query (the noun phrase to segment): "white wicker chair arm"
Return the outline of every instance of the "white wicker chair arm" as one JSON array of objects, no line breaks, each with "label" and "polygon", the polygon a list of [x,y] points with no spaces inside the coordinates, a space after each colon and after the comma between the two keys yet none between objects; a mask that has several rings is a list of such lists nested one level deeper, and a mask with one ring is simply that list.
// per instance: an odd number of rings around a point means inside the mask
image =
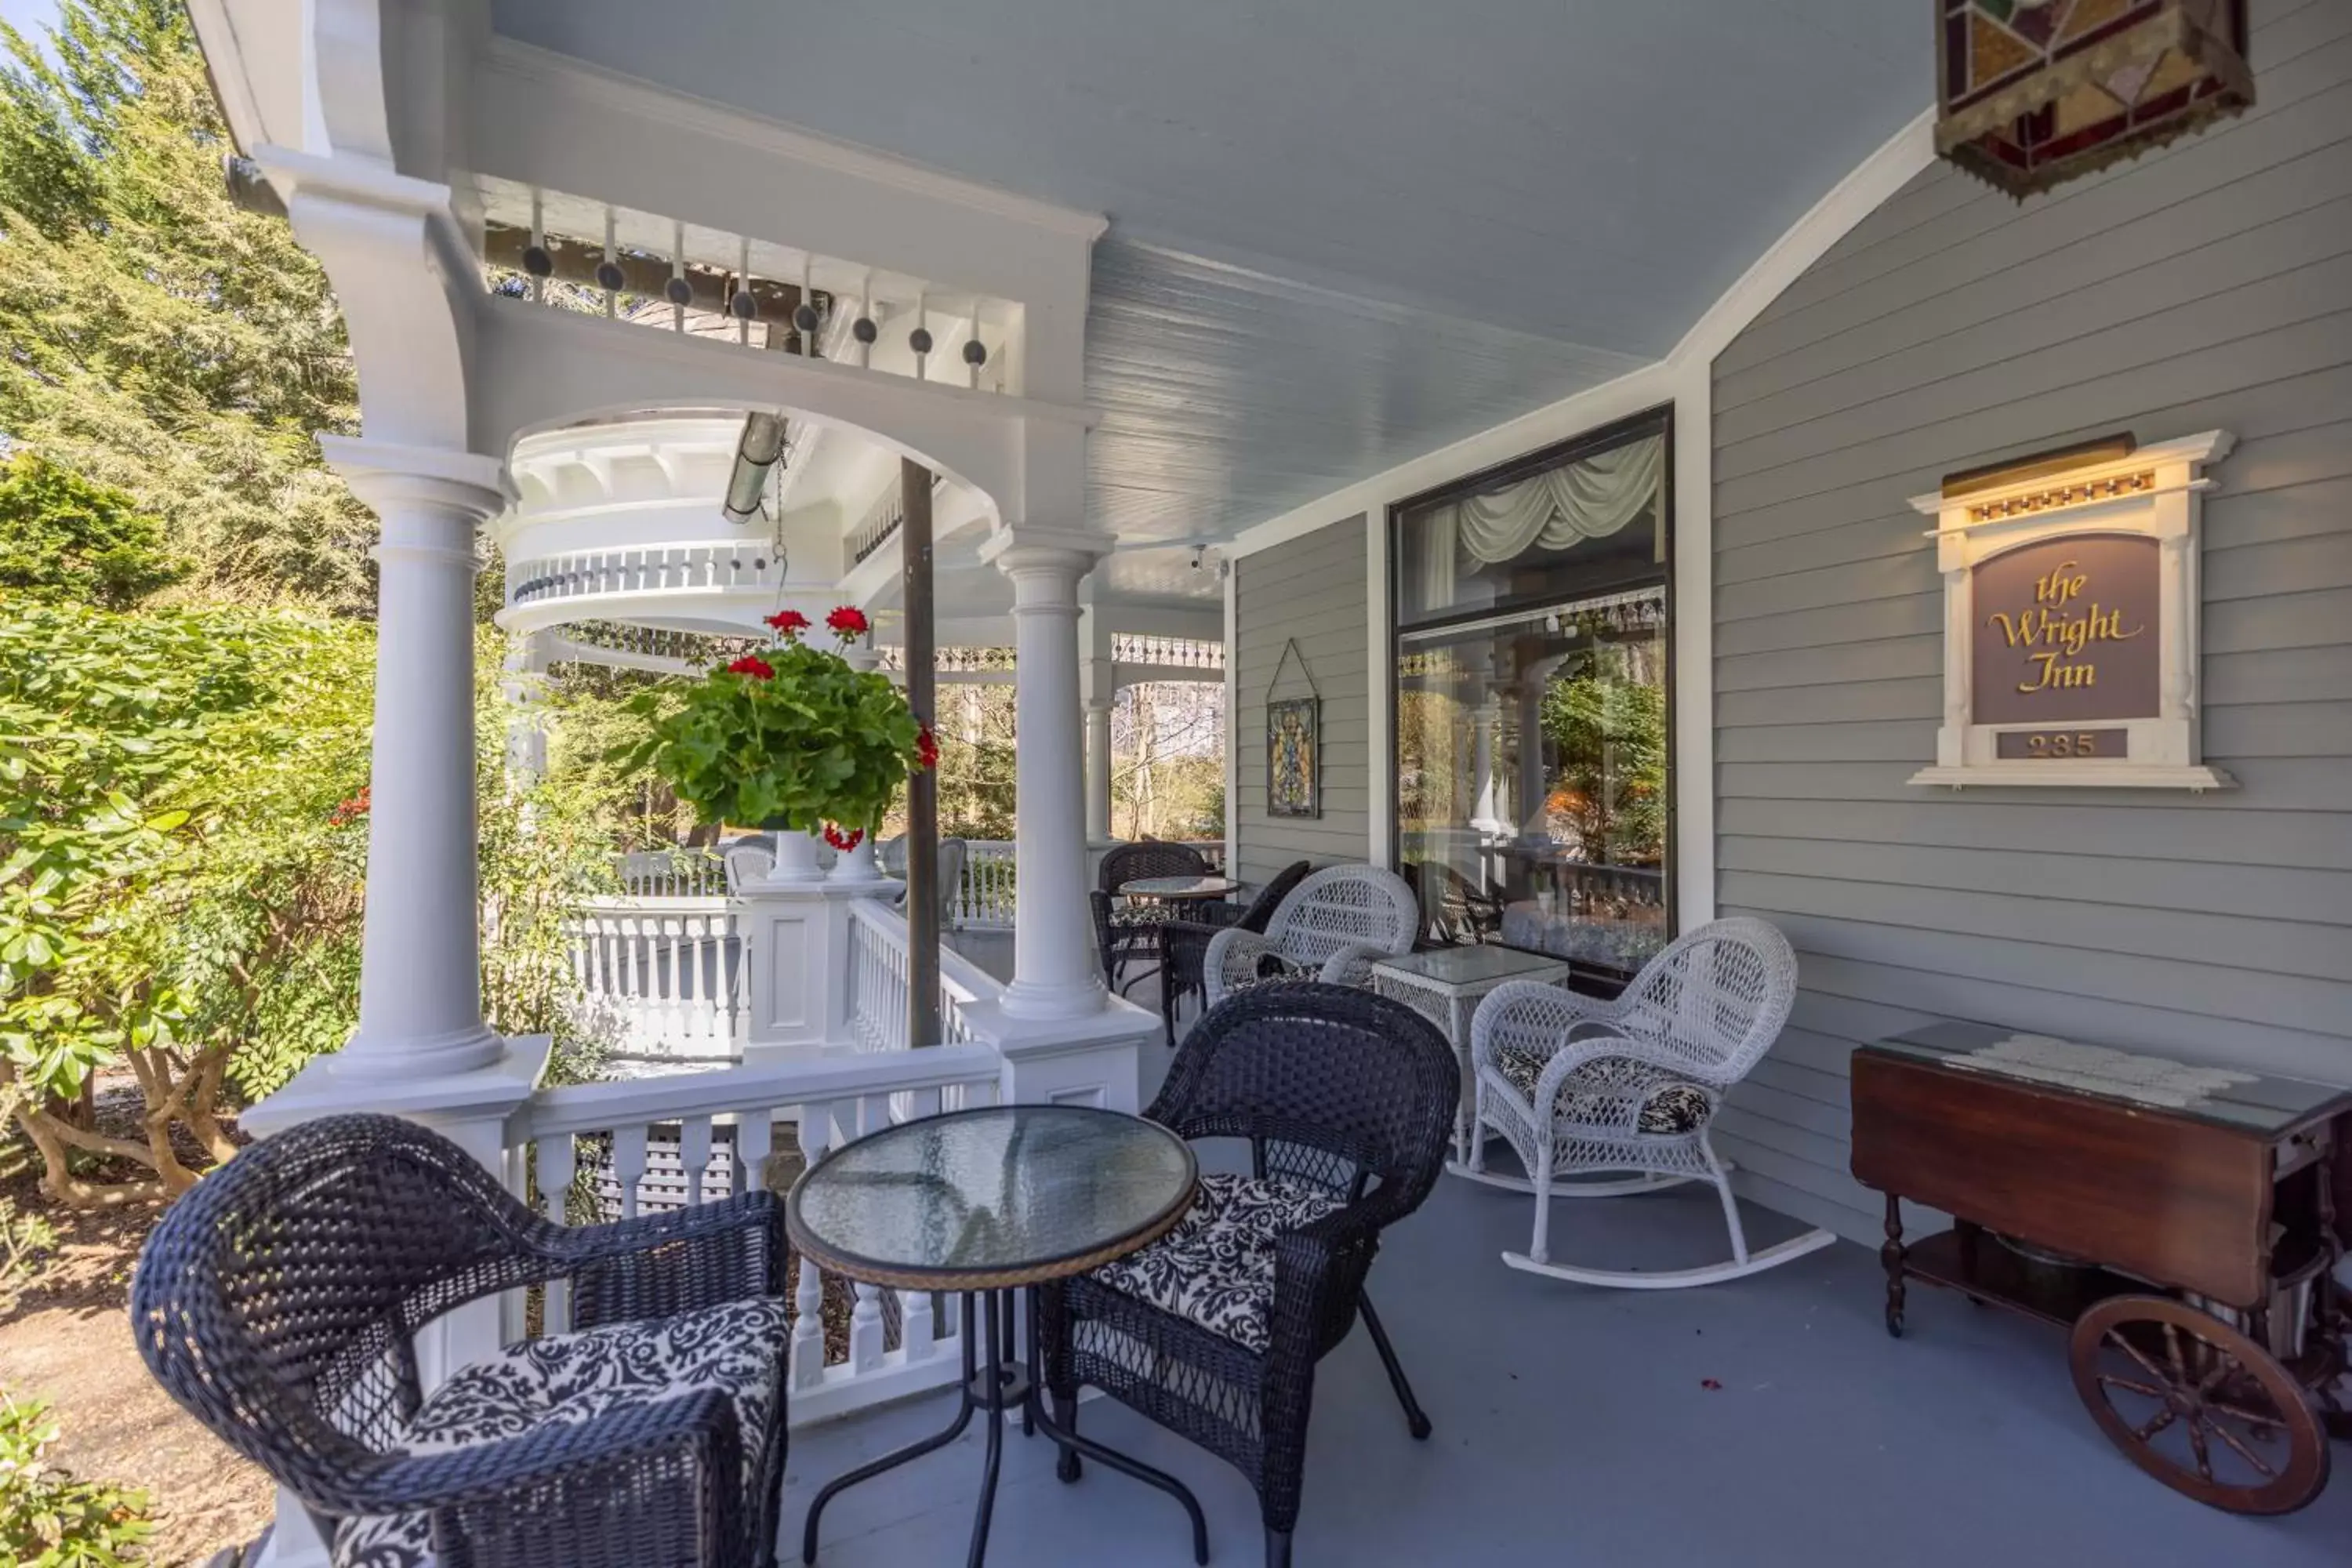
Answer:
[{"label": "white wicker chair arm", "polygon": [[1230,989],[1255,978],[1260,957],[1271,953],[1279,956],[1279,949],[1264,934],[1232,927],[1219,931],[1211,940],[1204,954],[1202,973],[1207,1003],[1213,1006]]},{"label": "white wicker chair arm", "polygon": [[1606,1021],[1606,1016],[1594,1011],[1610,1005],[1545,982],[1520,980],[1503,983],[1481,1000],[1473,1016],[1471,1047],[1474,1072],[1495,1063],[1503,1038],[1544,1049],[1581,1024]]},{"label": "white wicker chair arm", "polygon": [[1393,955],[1390,948],[1378,943],[1349,943],[1337,951],[1324,963],[1318,976],[1323,983],[1361,988],[1369,987],[1371,982],[1371,967],[1375,961]]}]

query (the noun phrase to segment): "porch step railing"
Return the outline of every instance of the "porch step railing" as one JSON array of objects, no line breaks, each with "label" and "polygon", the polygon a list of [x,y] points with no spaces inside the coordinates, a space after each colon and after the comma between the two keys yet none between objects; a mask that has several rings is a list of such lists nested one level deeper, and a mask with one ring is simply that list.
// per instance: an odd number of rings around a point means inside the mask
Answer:
[{"label": "porch step railing", "polygon": [[[849,910],[847,953],[847,1021],[851,1035],[861,1052],[885,1052],[908,1050],[909,943],[907,923],[899,912],[869,900],[853,904]],[[940,1003],[942,1043],[961,1045],[973,1037],[964,1010],[973,1003],[996,996],[1003,990],[999,982],[962,956],[942,946],[940,952]]]},{"label": "porch step railing", "polygon": [[[940,1110],[995,1104],[1002,1058],[987,1046],[952,1045],[541,1090],[509,1125],[508,1169],[522,1194],[555,1224],[577,1224],[716,1201],[764,1184],[779,1192],[798,1171],[882,1127]],[[827,1345],[825,1278],[803,1258],[793,1283],[789,1421],[803,1426],[951,1383],[959,1371],[955,1322],[935,1317],[931,1296],[835,1280],[831,1294],[848,1302],[847,1331]],[[542,1331],[563,1332],[572,1322],[569,1292],[560,1281],[545,1287],[540,1301]],[[528,1318],[520,1298],[509,1303],[509,1331],[520,1333]]]},{"label": "porch step railing", "polygon": [[[963,872],[949,912],[951,922],[961,930],[1010,930],[1013,925],[1016,908],[1015,845],[1012,840],[968,839]],[[1213,870],[1223,871],[1224,846],[1221,840],[1181,840],[1202,854]]]},{"label": "porch step railing", "polygon": [[740,1055],[745,957],[734,913],[721,888],[716,894],[613,898],[590,901],[569,925],[572,968],[590,1018],[609,1027],[619,1042],[616,1055],[625,1061],[709,1065],[726,1062]]},{"label": "porch step railing", "polygon": [[715,851],[698,847],[635,852],[621,857],[616,868],[624,892],[633,898],[718,897],[728,892],[723,858]]}]

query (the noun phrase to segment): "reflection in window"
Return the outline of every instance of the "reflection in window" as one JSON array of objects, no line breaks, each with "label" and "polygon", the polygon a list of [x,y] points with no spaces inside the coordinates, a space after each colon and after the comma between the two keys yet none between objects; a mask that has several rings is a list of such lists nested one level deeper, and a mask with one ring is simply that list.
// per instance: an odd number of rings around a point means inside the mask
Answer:
[{"label": "reflection in window", "polygon": [[1444,942],[1497,942],[1551,953],[1610,973],[1633,969],[1666,941],[1669,816],[1664,429],[1654,422],[1618,439],[1402,510],[1398,520],[1397,754],[1400,865],[1417,881],[1431,936]]}]

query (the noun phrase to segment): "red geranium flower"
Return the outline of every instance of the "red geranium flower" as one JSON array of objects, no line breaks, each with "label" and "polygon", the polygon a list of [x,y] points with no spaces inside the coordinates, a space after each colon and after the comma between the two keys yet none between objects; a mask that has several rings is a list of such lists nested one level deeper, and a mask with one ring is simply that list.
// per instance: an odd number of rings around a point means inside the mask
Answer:
[{"label": "red geranium flower", "polygon": [[919,731],[917,745],[919,763],[925,770],[936,769],[940,757],[940,750],[935,738],[929,726],[925,724]]},{"label": "red geranium flower", "polygon": [[823,830],[823,837],[826,843],[839,851],[845,853],[854,850],[862,841],[865,836],[863,830],[855,829],[845,831],[835,825],[827,824]]},{"label": "red geranium flower", "polygon": [[330,817],[331,826],[342,826],[368,814],[372,805],[372,784],[363,787],[354,795],[341,802],[333,808]]},{"label": "red geranium flower", "polygon": [[765,623],[782,636],[790,639],[812,624],[805,616],[795,610],[782,610],[765,617]]},{"label": "red geranium flower", "polygon": [[870,630],[870,623],[866,616],[857,608],[846,605],[835,608],[826,617],[826,624],[832,630],[844,638],[865,635]]},{"label": "red geranium flower", "polygon": [[748,675],[761,679],[771,679],[774,674],[773,667],[756,656],[746,656],[732,662],[728,668],[728,672],[741,675]]}]

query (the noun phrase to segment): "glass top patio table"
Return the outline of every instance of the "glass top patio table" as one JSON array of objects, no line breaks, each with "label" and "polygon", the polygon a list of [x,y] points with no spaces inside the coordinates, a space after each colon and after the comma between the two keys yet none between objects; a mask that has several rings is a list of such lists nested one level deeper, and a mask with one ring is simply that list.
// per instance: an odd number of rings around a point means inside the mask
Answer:
[{"label": "glass top patio table", "polygon": [[1447,986],[1473,984],[1517,976],[1549,975],[1562,968],[1558,957],[1494,943],[1484,943],[1433,949],[1426,952],[1377,961],[1373,968],[1422,978]]},{"label": "glass top patio table", "polygon": [[1118,890],[1125,897],[1173,901],[1221,899],[1239,891],[1242,884],[1233,879],[1216,876],[1174,876],[1129,879],[1120,884]]},{"label": "glass top patio table", "polygon": [[1030,1104],[950,1112],[890,1127],[843,1147],[803,1175],[787,1199],[787,1223],[793,1243],[821,1266],[859,1281],[904,1289],[957,1291],[1004,1289],[1078,1274],[1144,1247],[1171,1227],[1191,1204],[1198,1178],[1191,1147],[1166,1128],[1138,1117],[1088,1107]]}]

